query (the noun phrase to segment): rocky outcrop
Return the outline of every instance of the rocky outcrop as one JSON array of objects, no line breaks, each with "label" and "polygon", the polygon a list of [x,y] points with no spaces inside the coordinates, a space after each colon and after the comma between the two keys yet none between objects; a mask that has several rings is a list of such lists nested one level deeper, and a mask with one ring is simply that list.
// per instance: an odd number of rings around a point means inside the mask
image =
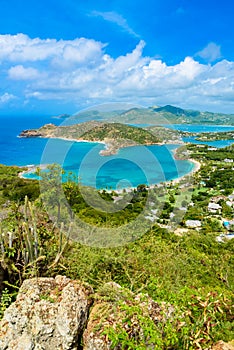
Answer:
[{"label": "rocky outcrop", "polygon": [[27,138],[32,137],[38,137],[42,136],[42,133],[36,129],[32,129],[30,130],[24,130],[20,133],[19,137],[23,137]]},{"label": "rocky outcrop", "polygon": [[[165,303],[159,304],[146,295],[142,294],[137,295],[113,282],[104,285],[97,294],[93,294],[92,288],[78,281],[61,276],[53,278],[35,278],[24,281],[19,291],[16,301],[5,311],[4,316],[0,324],[0,350],[117,350],[128,348],[126,344],[131,343],[131,348],[148,349],[159,349],[158,340],[162,334],[164,324],[174,318],[174,307]],[[234,350],[232,343],[225,343],[219,340],[210,350]]]},{"label": "rocky outcrop", "polygon": [[228,343],[221,341],[220,341],[214,345],[211,349],[212,350],[234,350],[234,341],[230,342],[232,343]]},{"label": "rocky outcrop", "polygon": [[52,123],[48,123],[50,124],[45,124],[45,125],[38,129],[30,129],[24,130],[20,133],[19,137],[24,137],[28,138],[35,137],[49,137],[53,136],[53,132],[57,129],[57,126]]},{"label": "rocky outcrop", "polygon": [[6,310],[0,325],[0,350],[76,350],[80,349],[87,350],[99,350],[120,349],[122,345],[119,341],[113,349],[112,342],[104,332],[114,326],[113,330],[123,329],[136,342],[140,340],[152,348],[151,338],[144,338],[141,320],[150,320],[154,327],[172,315],[173,308],[163,307],[144,294],[136,295],[113,282],[105,284],[96,295],[91,297],[92,288],[81,283],[62,276],[58,276],[54,278],[35,278],[24,281],[15,302]]},{"label": "rocky outcrop", "polygon": [[91,302],[89,297],[92,292],[91,288],[85,286],[77,281],[73,281],[65,277],[59,276],[55,278],[36,278],[24,281],[16,300],[6,311],[0,325],[0,350],[77,350],[79,339],[83,332],[84,326],[86,325],[88,313]]}]

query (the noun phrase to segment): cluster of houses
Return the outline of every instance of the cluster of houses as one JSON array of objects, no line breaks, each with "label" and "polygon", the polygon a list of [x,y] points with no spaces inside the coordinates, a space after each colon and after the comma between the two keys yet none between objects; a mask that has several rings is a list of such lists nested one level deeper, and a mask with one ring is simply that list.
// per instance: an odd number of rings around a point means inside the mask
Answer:
[{"label": "cluster of houses", "polygon": [[[224,200],[227,206],[228,206],[234,210],[234,193],[227,197],[222,195],[220,196],[213,197],[208,204],[208,212],[212,214],[217,214],[221,215],[222,213],[222,206],[218,203],[220,200]],[[186,227],[192,229],[200,229],[202,226],[202,222],[199,220],[188,220],[184,223]],[[234,218],[231,220],[229,220],[222,218],[222,223],[225,229],[230,232],[234,232]]]},{"label": "cluster of houses", "polygon": [[[209,216],[217,218],[223,226],[225,234],[224,233],[225,238],[234,238],[234,215],[232,219],[226,219],[223,215],[222,205],[220,204],[222,200],[228,207],[232,208],[234,213],[234,192],[230,195],[226,196],[222,195],[215,196],[211,198],[207,206],[207,213],[209,213]],[[185,221],[185,228],[179,227],[177,228],[175,233],[182,234],[186,232],[191,229],[198,230],[198,231],[202,228],[203,224],[203,220],[195,220],[189,219]],[[145,218],[152,222],[158,221],[159,226],[167,228],[172,228],[170,222],[163,224],[157,220],[159,219],[157,213],[158,209],[151,209],[149,213]],[[170,220],[176,215],[173,211],[170,215]],[[187,208],[180,207],[180,211],[187,211]],[[194,202],[190,202],[188,206],[194,206]],[[223,240],[223,234],[221,234],[219,239]],[[154,202],[149,204],[153,206]],[[181,183],[180,186],[181,188]]]}]

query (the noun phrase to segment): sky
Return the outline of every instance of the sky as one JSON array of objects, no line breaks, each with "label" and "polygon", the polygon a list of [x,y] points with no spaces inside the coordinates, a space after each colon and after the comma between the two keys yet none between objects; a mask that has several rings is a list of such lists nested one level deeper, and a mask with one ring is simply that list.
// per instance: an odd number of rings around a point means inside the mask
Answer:
[{"label": "sky", "polygon": [[126,102],[146,106],[171,104],[183,108],[234,114],[234,27],[233,22],[234,4],[232,0],[213,1],[209,0],[112,0],[106,1],[80,0],[0,0],[0,115],[9,114],[55,115],[64,113],[73,114],[82,109],[104,103],[117,102]]}]

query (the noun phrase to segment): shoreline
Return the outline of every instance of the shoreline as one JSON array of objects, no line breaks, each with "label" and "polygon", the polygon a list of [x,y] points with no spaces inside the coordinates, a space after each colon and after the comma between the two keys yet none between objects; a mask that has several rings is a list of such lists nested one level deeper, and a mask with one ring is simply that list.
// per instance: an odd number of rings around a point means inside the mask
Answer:
[{"label": "shoreline", "polygon": [[[120,144],[115,145],[115,140],[113,139],[106,139],[106,141],[102,140],[98,140],[92,141],[94,140],[76,139],[57,136],[34,136],[36,137],[46,139],[54,139],[72,142],[74,142],[81,143],[79,142],[87,143],[91,143],[104,144],[105,148],[104,149],[99,151],[100,156],[109,156],[113,155],[118,154],[119,150],[125,148],[137,146],[155,146],[178,145],[178,147],[186,143],[182,142],[184,141],[179,140],[172,142],[168,143],[164,142],[160,142],[147,144],[137,144],[137,143],[126,145],[118,145]],[[26,138],[31,138],[28,136],[22,136]],[[22,138],[22,137],[18,135],[17,137]]]},{"label": "shoreline", "polygon": [[[185,178],[199,171],[201,167],[201,163],[195,159],[189,158],[190,159],[185,159],[190,162],[194,165],[192,169],[187,173],[186,174],[171,180],[163,181],[151,185],[147,185],[145,186],[149,189],[155,188],[155,186],[157,186],[161,183],[162,183],[166,185],[174,185],[179,183]],[[17,175],[21,178],[29,180],[35,180],[24,177],[24,175],[30,173],[35,172],[38,168],[43,169],[41,170],[46,169],[49,164],[41,164],[37,165],[34,164],[30,165],[22,166],[23,168],[27,167],[27,170],[21,172]],[[106,192],[111,192],[113,191],[119,194],[130,192],[135,189],[137,188],[135,187],[126,187],[126,188],[111,190],[107,190],[105,189]],[[83,142],[88,142],[99,143],[99,142],[94,141],[80,140],[73,140],[64,138],[62,139],[66,141]],[[174,152],[177,148],[172,152],[174,160],[176,160]],[[104,189],[100,189],[94,188],[98,191],[102,191]],[[105,142],[100,142],[100,143],[105,144]]]},{"label": "shoreline", "polygon": [[198,161],[194,159],[190,158],[186,160],[194,164],[194,166],[192,170],[186,174],[174,179],[170,180],[166,182],[163,183],[170,184],[176,184],[180,182],[182,180],[188,176],[189,176],[195,173],[200,170],[201,166],[201,163]]},{"label": "shoreline", "polygon": [[34,174],[39,167],[41,170],[46,169],[49,164],[41,164],[37,165],[33,164],[31,165],[19,166],[19,168],[26,168],[28,169],[23,171],[19,173],[18,172],[18,177],[26,180],[36,180],[34,179],[29,179],[24,177],[23,175],[29,173],[33,173],[34,171]]},{"label": "shoreline", "polygon": [[[187,159],[187,160],[194,164],[194,168],[189,172],[188,173],[177,178],[171,180],[163,181],[162,182],[150,185],[146,185],[147,190],[148,189],[152,189],[156,186],[160,185],[160,183],[163,183],[163,185],[174,185],[180,183],[180,181],[187,177],[188,176],[190,176],[200,170],[201,166],[201,163],[198,161],[191,158]],[[109,193],[113,191],[119,194],[123,194],[125,192],[127,193],[132,191],[137,188],[135,187],[127,187],[127,188],[112,190],[104,190]],[[100,190],[101,192],[101,189]]]},{"label": "shoreline", "polygon": [[62,137],[42,137],[40,138],[56,139],[67,141],[76,142],[81,143],[79,142],[88,143],[97,143],[104,144],[106,145],[105,141],[91,141],[83,139],[73,139]]}]

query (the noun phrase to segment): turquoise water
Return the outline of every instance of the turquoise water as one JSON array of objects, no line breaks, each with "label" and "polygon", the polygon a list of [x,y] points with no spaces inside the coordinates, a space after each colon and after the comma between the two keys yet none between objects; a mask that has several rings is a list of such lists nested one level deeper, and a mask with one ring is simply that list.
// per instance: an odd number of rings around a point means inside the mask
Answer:
[{"label": "turquoise water", "polygon": [[233,131],[234,129],[234,125],[203,125],[185,124],[165,124],[164,126],[171,129],[187,132],[194,132],[198,133],[205,132],[216,132]]},{"label": "turquoise water", "polygon": [[196,144],[206,144],[206,145],[218,148],[223,148],[228,146],[234,143],[234,140],[226,140],[208,141],[201,141],[195,140],[195,137],[184,137],[182,141]]},{"label": "turquoise water", "polygon": [[185,124],[149,124],[145,123],[139,124],[130,123],[127,125],[130,125],[145,128],[143,127],[155,126],[160,125],[170,129],[187,132],[198,132],[196,133],[205,132],[216,132],[233,131],[234,129],[234,125],[205,125]]},{"label": "turquoise water", "polygon": [[[51,118],[47,116],[42,117],[18,116],[0,116],[0,163],[8,165],[16,165],[45,164],[58,163],[63,166],[67,174],[71,171],[76,179],[80,181],[84,184],[98,188],[122,188],[131,186],[135,187],[139,184],[143,183],[148,184],[154,184],[173,179],[184,175],[190,172],[193,168],[193,164],[188,161],[178,161],[173,159],[172,150],[176,147],[175,145],[161,146],[138,146],[121,149],[117,155],[105,157],[99,155],[100,150],[104,149],[104,145],[95,143],[80,143],[61,140],[50,140],[39,138],[18,138],[19,133],[24,129],[37,128],[47,123],[61,124],[61,120]],[[193,131],[207,131],[234,130],[234,127],[211,126],[210,128],[215,130],[207,130],[208,126],[181,125],[188,131],[189,127]],[[220,147],[227,146],[226,141],[216,141],[220,143]],[[27,174],[27,178],[35,178],[34,174]],[[179,125],[169,126],[179,129]],[[191,139],[190,142],[197,142]]]},{"label": "turquoise water", "polygon": [[[189,173],[194,167],[193,163],[186,161],[178,161],[173,158],[172,150],[176,148],[176,145],[160,146],[156,145],[150,146],[138,146],[130,147],[119,150],[118,154],[110,156],[102,156],[98,153],[106,147],[102,144],[65,141],[56,139],[51,139],[47,144],[41,162],[43,164],[58,163],[62,165],[65,171],[64,180],[65,181],[69,173],[72,173],[73,180],[81,182],[84,185],[98,188],[117,189],[131,187],[135,187],[140,184],[147,184],[149,185],[171,180]],[[31,173],[25,175],[26,178],[37,178],[35,174]]]}]

